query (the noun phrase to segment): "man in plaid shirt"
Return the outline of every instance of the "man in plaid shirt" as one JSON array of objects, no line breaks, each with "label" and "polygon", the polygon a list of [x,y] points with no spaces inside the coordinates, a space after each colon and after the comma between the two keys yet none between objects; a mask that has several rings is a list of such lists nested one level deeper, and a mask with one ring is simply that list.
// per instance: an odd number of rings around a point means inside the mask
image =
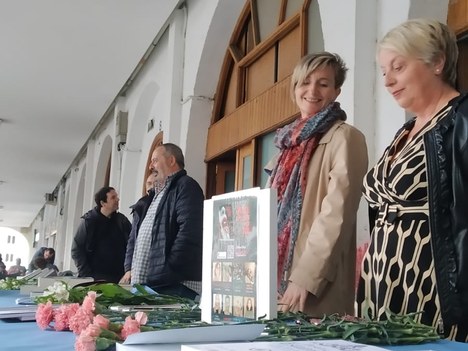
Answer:
[{"label": "man in plaid shirt", "polygon": [[185,170],[184,156],[180,148],[174,144],[166,143],[156,148],[152,155],[150,169],[155,175],[155,183],[163,185],[156,191],[152,191],[137,202],[138,206],[133,208],[134,215],[139,217],[133,224],[133,228],[128,243],[124,267],[126,272],[121,280],[122,283],[143,284],[148,285],[159,293],[181,296],[196,299],[201,293],[202,258],[203,214],[203,204],[204,198],[202,189],[194,179],[188,176]]}]

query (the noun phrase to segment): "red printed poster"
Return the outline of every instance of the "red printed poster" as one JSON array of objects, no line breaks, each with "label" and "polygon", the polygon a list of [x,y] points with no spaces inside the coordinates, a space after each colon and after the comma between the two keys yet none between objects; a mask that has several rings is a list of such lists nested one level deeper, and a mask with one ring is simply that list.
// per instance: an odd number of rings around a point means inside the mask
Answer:
[{"label": "red printed poster", "polygon": [[212,280],[213,307],[212,322],[221,321],[240,322],[255,319],[256,284],[257,236],[257,196],[245,196],[213,201],[213,232],[212,267],[213,271]]}]

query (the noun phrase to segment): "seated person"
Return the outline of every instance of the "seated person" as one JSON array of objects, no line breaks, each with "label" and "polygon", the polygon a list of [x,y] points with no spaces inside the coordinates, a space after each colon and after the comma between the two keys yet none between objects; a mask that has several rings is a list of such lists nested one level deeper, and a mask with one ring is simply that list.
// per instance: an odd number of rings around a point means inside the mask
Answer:
[{"label": "seated person", "polygon": [[13,265],[9,268],[8,273],[9,276],[14,276],[14,277],[18,276],[22,276],[25,275],[26,271],[26,267],[22,266],[21,263],[21,258],[17,258],[16,261],[16,265]]},{"label": "seated person", "polygon": [[6,269],[6,267],[2,259],[2,255],[0,253],[0,279],[2,279],[8,275],[8,273]]}]

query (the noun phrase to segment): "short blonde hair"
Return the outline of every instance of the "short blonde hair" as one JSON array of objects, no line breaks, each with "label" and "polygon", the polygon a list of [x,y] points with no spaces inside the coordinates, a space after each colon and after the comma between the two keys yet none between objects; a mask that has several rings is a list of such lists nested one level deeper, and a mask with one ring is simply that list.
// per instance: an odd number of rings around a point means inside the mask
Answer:
[{"label": "short blonde hair", "polygon": [[292,75],[291,82],[290,92],[292,100],[295,101],[295,89],[298,85],[300,87],[310,74],[320,67],[325,66],[331,66],[334,71],[335,87],[337,89],[341,88],[346,78],[347,67],[342,59],[338,54],[327,52],[319,52],[304,56],[298,63],[295,68]]},{"label": "short blonde hair", "polygon": [[422,18],[409,20],[390,30],[380,41],[378,47],[378,52],[383,49],[387,49],[395,51],[401,55],[413,57],[420,59],[427,64],[433,64],[441,58],[445,59],[444,66],[442,72],[442,80],[454,88],[456,84],[457,72],[458,50],[455,34],[444,24],[434,19]]}]

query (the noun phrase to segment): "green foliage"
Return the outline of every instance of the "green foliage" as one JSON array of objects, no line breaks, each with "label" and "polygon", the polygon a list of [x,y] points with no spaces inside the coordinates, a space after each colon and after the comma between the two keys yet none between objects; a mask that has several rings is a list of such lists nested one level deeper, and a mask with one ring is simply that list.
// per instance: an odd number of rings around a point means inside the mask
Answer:
[{"label": "green foliage", "polygon": [[[265,333],[254,341],[288,341],[330,339],[342,339],[365,344],[398,345],[416,344],[438,340],[439,336],[432,327],[421,324],[415,321],[415,314],[400,316],[387,312],[387,320],[375,321],[368,319],[358,319],[354,317],[333,315],[324,317],[315,322],[302,313],[280,313],[277,319],[268,320],[264,319],[248,322],[244,324],[259,323],[265,324]],[[142,332],[155,330],[210,326],[210,324],[200,322],[200,310],[196,308],[186,308],[171,310],[162,309],[150,312],[146,312],[148,316],[148,325],[140,327]],[[108,311],[105,315],[113,321],[122,322],[126,315]]]},{"label": "green foliage", "polygon": [[416,313],[400,316],[387,311],[387,320],[376,321],[368,318],[358,319],[354,317],[333,315],[324,317],[316,323],[313,322],[303,314],[299,313],[280,313],[277,319],[271,320],[262,320],[266,325],[266,329],[267,335],[259,337],[256,341],[275,341],[298,340],[331,339],[330,338],[347,340],[367,344],[379,344],[394,345],[415,344],[437,340],[440,338],[433,327],[421,324],[415,321]]},{"label": "green foliage", "polygon": [[7,277],[4,279],[0,280],[0,290],[19,290],[22,285],[25,285],[29,283],[29,281],[24,279],[18,279],[15,277]]},{"label": "green foliage", "polygon": [[[135,285],[137,292],[133,293],[117,284],[111,283],[100,283],[83,286],[78,286],[71,288],[67,288],[69,295],[66,302],[75,303],[82,303],[86,295],[91,291],[95,291],[97,294],[96,302],[105,307],[112,305],[163,305],[178,304],[195,305],[192,300],[174,296],[149,294],[141,285]],[[57,294],[53,293],[49,295],[36,297],[36,303],[45,303],[50,300],[52,303],[63,302],[57,299]]]}]

